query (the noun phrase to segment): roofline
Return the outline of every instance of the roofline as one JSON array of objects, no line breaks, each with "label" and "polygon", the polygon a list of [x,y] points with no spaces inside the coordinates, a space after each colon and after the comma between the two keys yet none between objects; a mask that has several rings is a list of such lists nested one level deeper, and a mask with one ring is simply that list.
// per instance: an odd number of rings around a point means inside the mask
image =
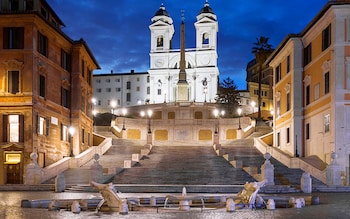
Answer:
[{"label": "roofline", "polygon": [[114,73],[105,73],[99,74],[97,73],[92,75],[95,76],[117,76],[132,75],[145,75],[150,73],[146,72],[138,72],[130,73],[132,72],[122,73],[116,73],[112,72]]},{"label": "roofline", "polygon": [[88,53],[95,64],[96,65],[96,69],[101,69],[98,63],[90,49],[86,42],[82,37],[80,40],[74,41],[72,42],[77,45],[78,44],[82,44],[85,48]]},{"label": "roofline", "polygon": [[268,58],[265,62],[264,64],[268,65],[271,61],[281,50],[291,38],[300,38],[304,36],[324,15],[328,10],[328,9],[334,5],[350,5],[350,1],[348,0],[339,0],[335,1],[328,1],[323,7],[316,15],[305,27],[301,32],[297,34],[292,34],[294,33],[289,34],[285,37],[274,51]]}]

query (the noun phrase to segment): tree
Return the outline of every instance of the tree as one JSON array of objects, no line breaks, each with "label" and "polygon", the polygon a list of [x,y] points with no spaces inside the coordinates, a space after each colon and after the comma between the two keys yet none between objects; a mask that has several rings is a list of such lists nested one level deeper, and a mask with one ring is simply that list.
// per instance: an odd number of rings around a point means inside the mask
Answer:
[{"label": "tree", "polygon": [[259,66],[259,74],[258,81],[259,85],[258,90],[259,94],[258,95],[258,120],[261,120],[261,97],[262,69],[263,64],[271,53],[272,53],[273,49],[271,44],[268,43],[269,38],[264,36],[260,36],[260,38],[256,38],[256,42],[254,43],[254,47],[252,47],[252,52],[255,56],[257,63]]},{"label": "tree", "polygon": [[231,116],[233,116],[233,113],[238,106],[239,104],[237,101],[238,92],[237,90],[237,86],[234,81],[234,80],[229,77],[228,77],[222,81],[219,85],[219,92],[217,96],[216,101],[218,104],[222,104],[225,109],[226,113],[226,115]]}]

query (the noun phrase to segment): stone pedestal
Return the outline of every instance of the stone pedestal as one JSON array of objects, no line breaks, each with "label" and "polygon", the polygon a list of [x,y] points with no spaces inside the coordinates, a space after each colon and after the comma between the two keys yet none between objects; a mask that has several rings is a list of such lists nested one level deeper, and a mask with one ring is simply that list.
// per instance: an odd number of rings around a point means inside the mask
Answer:
[{"label": "stone pedestal", "polygon": [[190,201],[186,199],[182,199],[184,200],[180,200],[179,203],[179,209],[183,211],[189,211],[190,209]]},{"label": "stone pedestal", "polygon": [[90,171],[90,181],[99,182],[100,184],[103,180],[103,167],[100,165],[98,159],[101,157],[97,154],[95,154],[94,157],[95,161],[94,162],[92,166],[91,164]]},{"label": "stone pedestal", "polygon": [[236,138],[238,139],[242,139],[243,130],[241,129],[237,129],[237,134]]},{"label": "stone pedestal", "polygon": [[65,177],[63,173],[60,173],[55,179],[55,192],[58,192],[59,193],[64,191],[65,189]]},{"label": "stone pedestal", "polygon": [[214,140],[213,144],[216,145],[220,145],[219,142],[219,133],[214,133]]},{"label": "stone pedestal", "polygon": [[147,133],[147,139],[146,144],[152,145],[153,141],[152,143],[152,133]]},{"label": "stone pedestal", "polygon": [[266,159],[264,164],[261,167],[261,173],[264,180],[266,180],[266,184],[264,185],[274,185],[274,165],[272,164],[271,163],[269,159],[271,158],[271,155],[269,153],[265,153],[264,158]]},{"label": "stone pedestal", "polygon": [[26,172],[24,184],[29,185],[41,184],[43,173],[42,168],[38,165],[37,161],[38,155],[34,152],[30,154],[30,158],[32,159],[31,163],[26,166]]},{"label": "stone pedestal", "polygon": [[310,175],[311,174],[306,172],[302,174],[301,181],[300,183],[302,192],[307,193],[311,193],[312,191],[312,179]]},{"label": "stone pedestal", "polygon": [[326,169],[326,181],[327,185],[336,186],[342,185],[341,174],[341,168],[337,163],[336,161],[337,155],[334,151],[331,155],[331,160],[332,158],[331,164],[328,165]]}]

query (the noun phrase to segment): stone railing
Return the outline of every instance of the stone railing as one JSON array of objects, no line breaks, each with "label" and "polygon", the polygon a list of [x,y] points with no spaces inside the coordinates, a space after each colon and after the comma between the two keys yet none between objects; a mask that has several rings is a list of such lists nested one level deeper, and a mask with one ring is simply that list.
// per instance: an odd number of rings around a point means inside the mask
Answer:
[{"label": "stone railing", "polygon": [[[92,159],[93,159],[94,155],[97,154],[101,155],[103,154],[111,147],[112,143],[112,139],[110,138],[106,138],[97,146],[93,146],[88,149],[75,157],[66,157],[57,162],[46,167],[42,169],[42,173],[41,183],[42,183],[57,176],[57,175],[70,168],[76,168],[81,166],[85,164]],[[104,137],[94,134],[94,138],[98,138],[100,139]]]},{"label": "stone railing", "polygon": [[324,183],[326,183],[326,173],[324,170],[320,170],[316,168],[308,163],[297,157],[293,157],[275,147],[273,147],[270,145],[272,142],[272,137],[272,133],[268,134],[254,139],[254,145],[260,152],[264,154],[268,152],[269,153],[276,159],[280,162],[284,164],[286,166],[290,168],[297,168],[301,169],[306,172],[310,173],[311,175]]}]

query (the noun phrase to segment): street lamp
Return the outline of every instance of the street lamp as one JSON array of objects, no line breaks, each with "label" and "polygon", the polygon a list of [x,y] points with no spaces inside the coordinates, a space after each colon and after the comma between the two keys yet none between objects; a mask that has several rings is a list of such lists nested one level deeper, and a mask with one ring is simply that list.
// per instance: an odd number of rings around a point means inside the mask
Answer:
[{"label": "street lamp", "polygon": [[149,109],[147,112],[148,118],[148,133],[151,134],[152,133],[151,128],[151,117],[153,112],[151,112],[153,111]]},{"label": "street lamp", "polygon": [[127,111],[124,107],[122,110],[123,118],[123,126],[122,130],[126,130],[125,125],[125,118]]},{"label": "street lamp", "polygon": [[68,130],[70,138],[70,157],[74,157],[73,150],[73,137],[75,132],[75,128],[71,126],[70,126]]},{"label": "street lamp", "polygon": [[203,102],[206,102],[206,97],[207,91],[207,87],[204,87],[205,101]]},{"label": "street lamp", "polygon": [[253,101],[251,102],[252,110],[253,113],[252,114],[252,117],[254,117],[254,110],[256,103],[257,102]]},{"label": "street lamp", "polygon": [[239,115],[239,125],[238,130],[241,130],[241,124],[240,119],[242,111],[242,109],[240,108],[238,108],[237,111]]},{"label": "street lamp", "polygon": [[214,112],[215,119],[216,117],[215,129],[214,133],[217,134],[218,132],[218,117],[219,113],[218,109],[214,109],[213,114]]},{"label": "street lamp", "polygon": [[111,101],[112,111],[113,116],[115,113],[115,108],[117,105],[116,101],[112,100],[114,101]]}]

